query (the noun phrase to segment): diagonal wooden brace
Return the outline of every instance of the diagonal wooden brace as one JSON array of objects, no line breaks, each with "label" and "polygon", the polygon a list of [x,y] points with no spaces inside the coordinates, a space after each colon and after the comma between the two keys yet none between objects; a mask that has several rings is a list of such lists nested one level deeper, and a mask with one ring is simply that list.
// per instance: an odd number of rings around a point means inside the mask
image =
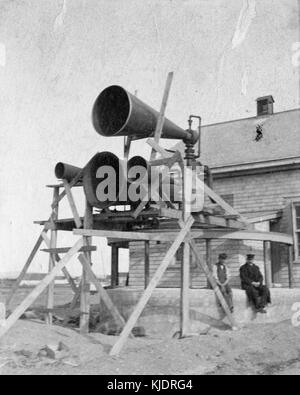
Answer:
[{"label": "diagonal wooden brace", "polygon": [[125,326],[118,340],[111,350],[110,355],[118,355],[122,349],[128,337],[137,321],[142,313],[152,294],[162,277],[177,251],[181,244],[184,240],[189,232],[194,222],[194,218],[190,217],[185,224],[183,228],[179,233],[165,256],[161,264],[154,275],[136,307]]},{"label": "diagonal wooden brace", "polygon": [[[63,273],[65,277],[68,281],[74,293],[76,293],[78,288],[75,283],[75,282],[69,272],[65,266],[62,270]],[[43,240],[47,246],[49,249],[50,247],[50,240],[45,233],[44,231],[42,234],[42,236]],[[59,255],[60,254],[54,254],[56,262],[59,262],[61,259]]]},{"label": "diagonal wooden brace", "polygon": [[6,320],[4,324],[0,328],[0,338],[9,330],[24,313],[36,300],[55,278],[63,268],[67,265],[70,260],[80,249],[83,245],[83,240],[81,237],[64,257],[53,269],[34,289],[23,301]]},{"label": "diagonal wooden brace", "polygon": [[72,213],[74,217],[75,223],[77,228],[81,228],[82,226],[82,222],[79,215],[75,202],[73,196],[69,183],[65,180],[63,180],[63,182],[67,197]]},{"label": "diagonal wooden brace", "polygon": [[100,297],[109,311],[113,317],[116,323],[120,324],[122,327],[126,324],[124,319],[112,301],[109,295],[103,287],[99,280],[98,280],[91,267],[86,258],[82,253],[78,258],[81,263],[86,271],[88,276],[90,280],[95,286],[97,290],[99,293]]}]

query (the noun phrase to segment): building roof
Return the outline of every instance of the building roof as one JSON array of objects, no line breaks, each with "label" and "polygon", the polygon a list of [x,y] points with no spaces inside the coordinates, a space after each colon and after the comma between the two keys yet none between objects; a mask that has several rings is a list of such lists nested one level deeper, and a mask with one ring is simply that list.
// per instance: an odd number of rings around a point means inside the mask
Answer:
[{"label": "building roof", "polygon": [[[262,162],[286,159],[292,161],[296,158],[300,158],[300,108],[263,117],[256,117],[203,126],[201,140],[201,162],[208,165],[213,168],[226,166],[243,165],[250,165],[255,163]],[[257,130],[259,126],[261,126],[262,138],[256,142]]]},{"label": "building roof", "polygon": [[[278,113],[265,117],[256,117],[211,125],[203,126],[201,140],[202,144],[202,162],[212,167],[226,166],[290,158],[300,156],[300,109]],[[257,126],[261,126],[263,136],[261,140],[257,141],[255,139],[257,135]]]}]

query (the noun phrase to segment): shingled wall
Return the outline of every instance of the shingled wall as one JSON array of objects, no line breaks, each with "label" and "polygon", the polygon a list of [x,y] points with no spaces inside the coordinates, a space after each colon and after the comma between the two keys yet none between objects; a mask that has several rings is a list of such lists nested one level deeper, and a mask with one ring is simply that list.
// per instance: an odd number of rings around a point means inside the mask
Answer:
[{"label": "shingled wall", "polygon": [[[251,213],[251,217],[259,216],[268,212],[282,211],[282,217],[277,223],[271,224],[267,222],[255,225],[257,230],[272,230],[292,234],[291,200],[300,197],[300,169],[296,170],[280,171],[263,174],[256,174],[215,179],[214,190],[221,195],[234,195],[234,207],[246,216]],[[250,252],[256,253],[256,261],[264,274],[263,251],[263,243],[254,241],[214,240],[212,246],[213,263],[215,262],[219,253],[225,251],[228,255],[228,262],[232,277],[231,282],[234,287],[240,287],[239,268],[245,261],[245,255]],[[144,242],[130,242],[130,273],[129,286],[144,287]],[[280,262],[280,270],[277,275],[277,283],[287,288],[289,284],[288,271],[288,249],[283,245],[273,245],[273,253]],[[164,257],[170,244],[150,242],[150,272],[152,276]],[[167,270],[158,287],[180,287],[180,263],[174,260]],[[206,277],[191,258],[191,288],[198,288],[207,287]],[[294,266],[295,286],[300,288],[300,262],[295,262]],[[205,260],[205,241],[197,240],[198,246]]]}]

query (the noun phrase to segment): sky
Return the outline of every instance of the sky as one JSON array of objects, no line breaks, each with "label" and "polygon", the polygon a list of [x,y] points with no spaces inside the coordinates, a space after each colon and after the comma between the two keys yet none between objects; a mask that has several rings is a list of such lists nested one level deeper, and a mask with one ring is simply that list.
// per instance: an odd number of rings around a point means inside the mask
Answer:
[{"label": "sky", "polygon": [[[52,191],[44,186],[56,182],[53,171],[56,163],[62,161],[83,167],[96,152],[108,150],[122,156],[124,139],[100,137],[94,130],[91,121],[91,110],[96,97],[106,86],[119,84],[153,107],[159,110],[168,71],[174,71],[174,77],[167,109],[167,117],[186,129],[188,116],[193,113],[201,115],[204,124],[208,124],[253,116],[257,113],[255,99],[261,96],[272,94],[275,100],[275,112],[299,108],[300,33],[299,0],[65,0],[0,0],[0,255],[0,276],[5,277],[16,273],[22,268],[41,230],[33,221],[49,218]],[[97,240],[98,251],[93,258],[96,274],[109,273],[110,251],[104,240]],[[40,251],[33,263],[31,271],[46,271],[48,258]],[[132,154],[150,155],[144,140],[133,143]],[[74,245],[74,237],[60,233],[60,246]],[[74,196],[82,214],[85,200],[79,190]],[[65,201],[60,208],[61,217],[69,217],[71,213]],[[121,271],[128,263],[127,251],[121,251]],[[79,274],[79,264],[74,260],[70,265],[71,273]]]}]

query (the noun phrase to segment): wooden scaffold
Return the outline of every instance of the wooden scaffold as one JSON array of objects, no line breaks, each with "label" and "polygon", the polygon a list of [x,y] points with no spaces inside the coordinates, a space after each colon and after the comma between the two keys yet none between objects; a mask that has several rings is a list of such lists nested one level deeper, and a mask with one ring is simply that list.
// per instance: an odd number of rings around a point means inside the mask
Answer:
[{"label": "wooden scaffold", "polygon": [[[45,290],[47,290],[47,324],[53,324],[55,278],[62,272],[70,285],[74,294],[70,309],[71,313],[80,299],[80,333],[87,333],[89,329],[90,307],[90,285],[94,284],[100,298],[115,321],[123,328],[121,333],[111,350],[109,355],[118,355],[122,350],[135,325],[179,248],[183,245],[181,285],[180,337],[190,336],[190,303],[189,298],[190,280],[190,251],[194,255],[196,264],[206,276],[208,284],[212,287],[224,311],[232,329],[239,328],[212,274],[211,267],[211,240],[216,239],[255,240],[264,241],[265,252],[266,282],[270,283],[269,256],[268,250],[270,241],[288,244],[292,252],[293,239],[288,235],[276,233],[254,231],[246,218],[227,203],[211,188],[205,183],[197,172],[190,169],[189,159],[184,159],[179,151],[168,152],[160,145],[165,117],[165,113],[174,73],[170,73],[167,80],[161,107],[153,137],[148,139],[147,143],[151,148],[149,167],[164,166],[171,168],[175,163],[181,168],[183,201],[178,208],[164,195],[164,205],[158,200],[155,205],[151,197],[152,208],[149,208],[149,199],[146,193],[136,210],[128,214],[105,211],[95,215],[92,204],[86,199],[84,218],[80,217],[72,192],[73,187],[82,185],[82,177],[87,166],[79,171],[72,180],[64,179],[62,184],[53,186],[53,201],[51,207],[51,214],[48,220],[39,222],[43,228],[31,253],[6,300],[6,305],[8,309],[33,260],[43,243],[47,246],[43,251],[49,253],[49,272],[44,278],[8,317],[0,328],[0,338],[4,335]],[[91,254],[97,247],[92,245],[92,239],[103,237],[121,242],[138,241],[145,241],[145,290],[126,323],[107,292],[94,273]],[[114,224],[106,225],[110,218],[128,217],[128,221],[146,217],[155,215],[159,218],[165,218],[173,220],[171,229],[137,230],[129,231],[123,228],[114,228]],[[194,212],[190,204],[193,191],[193,178],[196,174],[199,191],[223,209],[224,214],[217,216],[202,210]],[[149,245],[151,241],[169,242],[170,246],[154,275],[150,279],[149,260]],[[58,231],[62,229],[72,231],[76,241],[72,247],[57,248]],[[82,266],[82,277],[78,287],[68,270],[67,265],[76,254]],[[67,198],[73,217],[68,220],[58,220],[59,204],[64,197]],[[195,240],[206,240],[207,258],[205,262]],[[129,136],[125,149],[125,158],[128,158],[131,139]],[[114,269],[113,281],[116,285],[117,265]],[[290,271],[292,279],[292,265]]]}]

